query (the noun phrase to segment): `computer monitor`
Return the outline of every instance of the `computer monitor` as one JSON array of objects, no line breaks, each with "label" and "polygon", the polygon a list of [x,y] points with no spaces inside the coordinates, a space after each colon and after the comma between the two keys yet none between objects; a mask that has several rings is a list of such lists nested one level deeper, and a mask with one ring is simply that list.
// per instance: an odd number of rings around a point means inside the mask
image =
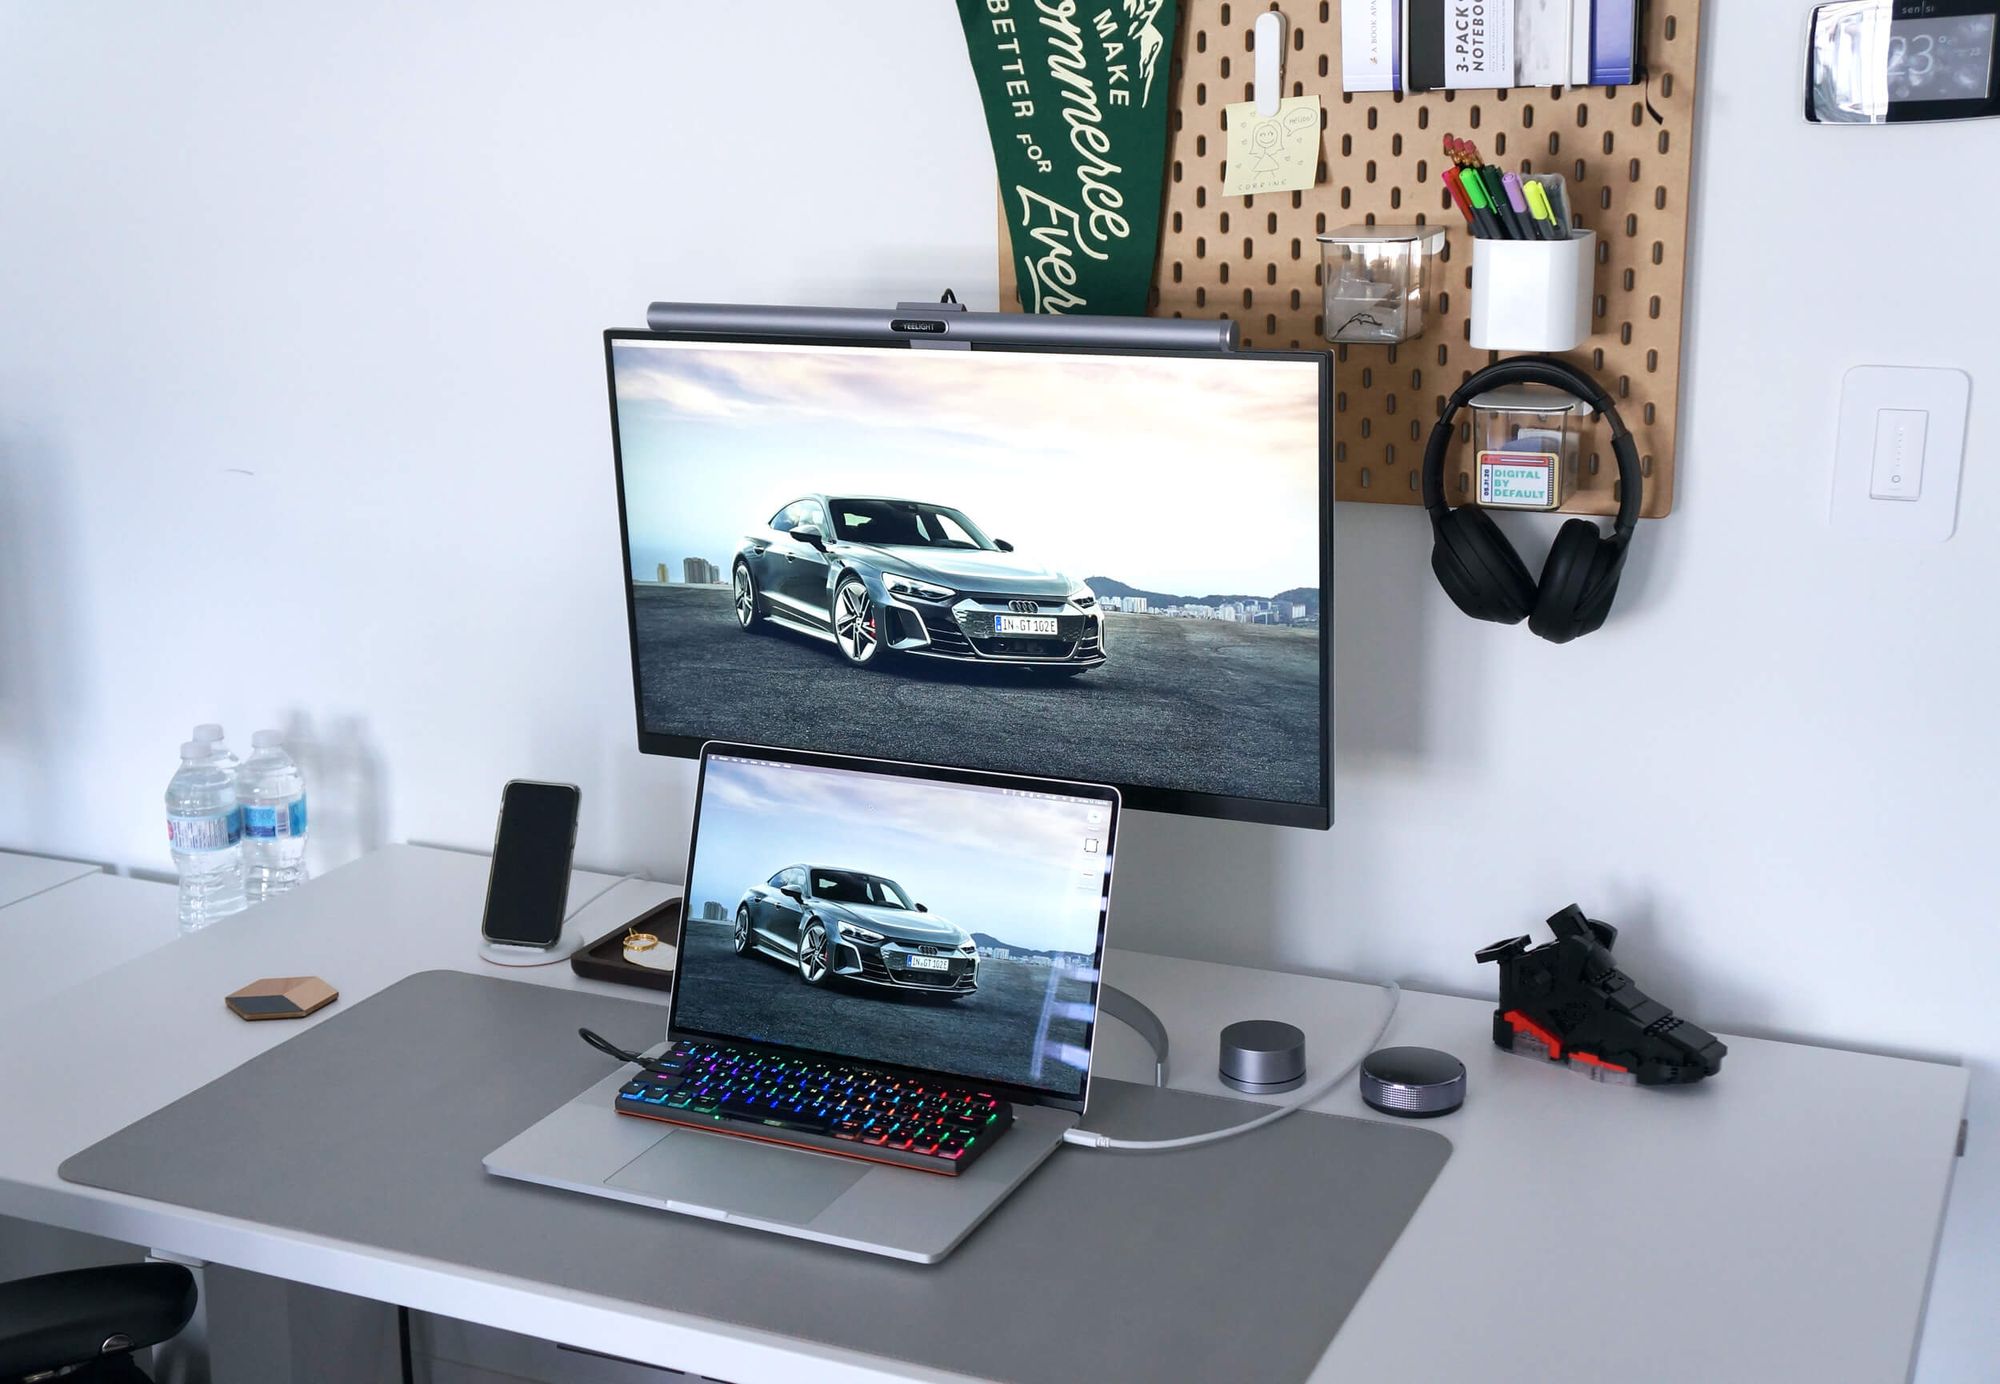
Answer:
[{"label": "computer monitor", "polygon": [[639,744],[647,752],[693,757],[711,739],[1111,783],[1133,808],[1323,828],[1331,818],[1329,618],[1332,370],[1325,352],[1150,351],[1001,344],[931,350],[907,341],[617,330],[605,333]]}]

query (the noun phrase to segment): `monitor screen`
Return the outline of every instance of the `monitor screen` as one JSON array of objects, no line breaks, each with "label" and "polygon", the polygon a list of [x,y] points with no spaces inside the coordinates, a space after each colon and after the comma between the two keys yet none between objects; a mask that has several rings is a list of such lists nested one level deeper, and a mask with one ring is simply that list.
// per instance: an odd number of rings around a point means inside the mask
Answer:
[{"label": "monitor screen", "polygon": [[1081,1100],[1087,1079],[1118,802],[1109,789],[1036,780],[968,782],[945,771],[798,761],[764,752],[718,748],[703,759],[671,1019],[675,1033],[764,1044],[1018,1088],[1067,1103]]},{"label": "monitor screen", "polygon": [[1324,828],[1330,817],[1328,650],[1322,626],[1329,557],[1331,363],[1325,353],[1126,353],[721,340],[614,331],[607,339],[641,748],[692,756],[710,738],[1115,783],[1131,806]]}]

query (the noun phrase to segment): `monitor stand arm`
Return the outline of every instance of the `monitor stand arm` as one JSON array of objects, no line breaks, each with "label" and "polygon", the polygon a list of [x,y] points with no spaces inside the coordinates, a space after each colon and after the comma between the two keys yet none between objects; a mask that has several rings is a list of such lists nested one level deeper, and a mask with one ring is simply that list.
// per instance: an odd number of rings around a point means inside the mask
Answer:
[{"label": "monitor stand arm", "polygon": [[1135,1031],[1154,1051],[1156,1062],[1156,1085],[1164,1088],[1169,1050],[1169,1039],[1165,1027],[1154,1011],[1132,995],[1114,986],[1101,983],[1099,989],[1099,1007],[1101,1012],[1119,1020]]}]

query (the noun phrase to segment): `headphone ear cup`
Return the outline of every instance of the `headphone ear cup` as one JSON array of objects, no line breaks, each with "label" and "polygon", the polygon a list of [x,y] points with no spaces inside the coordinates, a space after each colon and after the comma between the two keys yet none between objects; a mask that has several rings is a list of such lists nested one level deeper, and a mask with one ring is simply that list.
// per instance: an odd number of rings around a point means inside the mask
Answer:
[{"label": "headphone ear cup", "polygon": [[1434,520],[1433,570],[1446,593],[1465,614],[1477,619],[1507,624],[1519,623],[1536,607],[1536,585],[1518,554],[1485,510],[1469,506],[1451,510]]},{"label": "headphone ear cup", "polygon": [[1547,558],[1530,621],[1530,629],[1543,639],[1560,644],[1599,630],[1606,621],[1617,589],[1620,545],[1607,540],[1591,521],[1573,518],[1563,524]]}]

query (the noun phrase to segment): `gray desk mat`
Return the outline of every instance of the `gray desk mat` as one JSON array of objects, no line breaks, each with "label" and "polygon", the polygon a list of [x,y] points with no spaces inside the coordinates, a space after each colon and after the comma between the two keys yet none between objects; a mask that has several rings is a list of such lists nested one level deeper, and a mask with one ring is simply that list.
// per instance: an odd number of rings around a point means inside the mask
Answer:
[{"label": "gray desk mat", "polygon": [[[71,1158],[59,1170],[67,1181],[969,1375],[1012,1381],[1301,1380],[1314,1366],[1451,1153],[1448,1140],[1429,1130],[1304,1113],[1220,1144],[1157,1156],[1061,1149],[943,1264],[924,1267],[493,1177],[482,1172],[483,1156],[611,1072],[612,1064],[574,1037],[581,1024],[635,1047],[658,1041],[666,1011],[658,1004],[437,970],[404,979]],[[1086,1126],[1123,1137],[1170,1137],[1239,1122],[1260,1107],[1218,1098],[1099,1080]]]}]

